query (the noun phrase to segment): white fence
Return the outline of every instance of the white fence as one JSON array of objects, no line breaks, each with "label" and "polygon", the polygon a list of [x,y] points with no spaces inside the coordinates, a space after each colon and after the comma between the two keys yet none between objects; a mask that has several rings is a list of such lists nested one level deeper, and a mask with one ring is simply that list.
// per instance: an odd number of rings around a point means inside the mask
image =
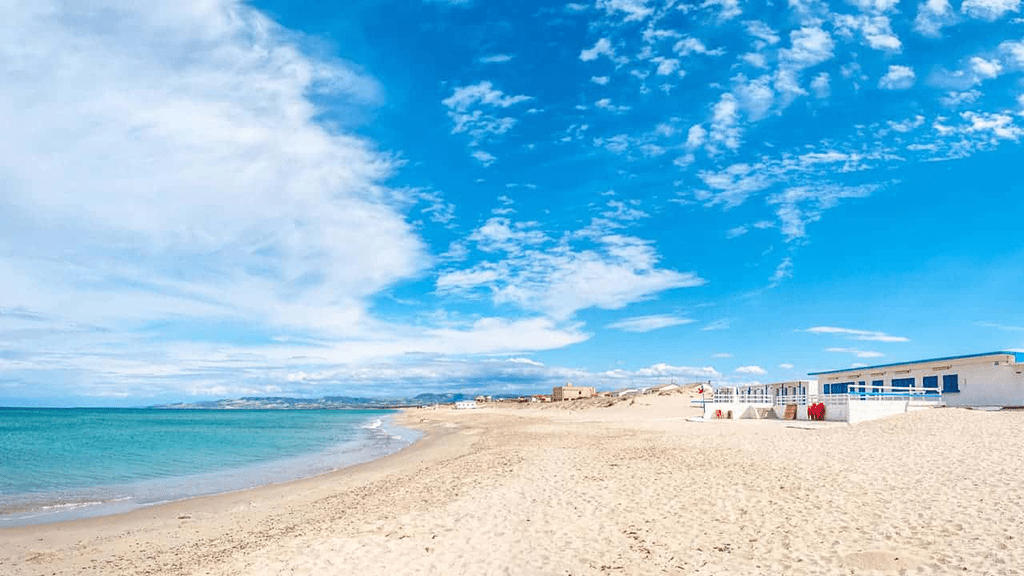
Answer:
[{"label": "white fence", "polygon": [[[863,393],[857,388],[851,388],[846,394],[823,394],[775,395],[760,393],[740,393],[733,394],[727,393],[720,398],[716,392],[714,402],[720,403],[770,404],[774,406],[784,406],[792,404],[799,406],[807,406],[812,404],[837,405],[846,405],[852,400],[876,401],[899,400],[917,402],[942,403],[942,396],[936,388],[923,388],[904,386],[893,386],[882,388],[874,388],[866,385]],[[872,389],[879,389],[879,392],[871,392]]]}]

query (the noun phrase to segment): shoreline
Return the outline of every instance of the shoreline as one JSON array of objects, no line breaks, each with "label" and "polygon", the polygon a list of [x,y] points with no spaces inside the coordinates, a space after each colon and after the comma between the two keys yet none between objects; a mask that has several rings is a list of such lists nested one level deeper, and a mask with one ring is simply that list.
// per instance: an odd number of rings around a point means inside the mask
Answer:
[{"label": "shoreline", "polygon": [[[0,540],[11,538],[45,536],[53,532],[89,531],[94,528],[108,528],[116,524],[142,522],[164,515],[184,515],[185,511],[197,508],[205,509],[237,505],[238,501],[246,499],[260,499],[293,489],[306,489],[354,475],[372,475],[392,464],[395,459],[406,458],[428,448],[438,436],[439,432],[407,422],[397,422],[406,416],[405,412],[413,409],[402,409],[386,416],[399,427],[417,432],[420,436],[397,451],[369,460],[297,478],[220,492],[193,496],[161,502],[139,504],[128,510],[39,523],[30,523],[7,526],[0,526]],[[0,554],[5,553],[4,545],[0,543]]]},{"label": "shoreline", "polygon": [[[64,492],[69,495],[61,499],[48,499],[42,494],[34,502],[26,497],[19,507],[16,501],[0,515],[0,534],[4,529],[65,523],[94,518],[123,515],[138,510],[176,503],[198,498],[211,497],[314,478],[385,458],[410,447],[422,439],[422,431],[397,423],[403,411],[390,409],[387,414],[372,418],[358,428],[369,435],[361,440],[351,440],[319,450],[282,458],[253,462],[240,467],[190,473],[182,476],[159,477],[136,481],[78,488]],[[372,435],[378,432],[401,445],[397,450],[383,442],[373,440]],[[336,466],[327,466],[328,458],[344,457]],[[203,485],[208,487],[189,490],[179,487]],[[292,467],[303,469],[295,472],[282,472]],[[257,483],[248,482],[245,478],[257,478]]]}]

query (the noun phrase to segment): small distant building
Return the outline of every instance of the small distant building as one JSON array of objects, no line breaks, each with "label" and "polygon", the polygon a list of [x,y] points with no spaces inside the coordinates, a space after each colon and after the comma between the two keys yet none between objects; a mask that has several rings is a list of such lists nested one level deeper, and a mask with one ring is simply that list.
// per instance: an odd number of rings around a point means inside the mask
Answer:
[{"label": "small distant building", "polygon": [[455,409],[459,410],[472,409],[477,409],[477,401],[459,401],[455,403]]},{"label": "small distant building", "polygon": [[658,394],[664,392],[668,392],[676,390],[680,388],[679,384],[671,383],[649,387],[646,392],[650,394]]},{"label": "small distant building", "polygon": [[596,393],[595,387],[579,386],[574,386],[571,382],[567,382],[564,386],[554,387],[552,394],[552,400],[557,401],[572,400],[593,397]]},{"label": "small distant building", "polygon": [[949,357],[813,373],[819,380],[824,395],[856,394],[860,396],[888,396],[909,392],[940,396],[943,403],[949,406],[1024,406],[1024,353],[1002,351]]},{"label": "small distant building", "polygon": [[624,388],[611,392],[610,394],[615,397],[620,397],[632,395],[640,393],[640,390],[635,388]]}]

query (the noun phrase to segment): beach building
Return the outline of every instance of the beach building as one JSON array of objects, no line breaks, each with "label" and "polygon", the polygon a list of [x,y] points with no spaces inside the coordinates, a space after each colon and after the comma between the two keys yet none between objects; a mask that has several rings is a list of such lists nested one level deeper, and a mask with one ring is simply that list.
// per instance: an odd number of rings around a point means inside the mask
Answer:
[{"label": "beach building", "polygon": [[563,386],[553,388],[552,397],[553,401],[573,400],[583,398],[588,398],[596,394],[596,390],[594,387],[578,386],[573,385],[570,381]]},{"label": "beach building", "polygon": [[808,419],[811,412],[820,414],[824,420],[853,423],[916,410],[945,406],[995,407],[1024,407],[1024,353],[1000,351],[810,373],[819,380],[736,387],[716,388],[712,402],[704,404],[704,419],[765,418]]},{"label": "beach building", "polygon": [[707,403],[700,398],[694,400],[705,407],[705,416],[723,417],[735,419],[746,418],[776,418],[807,419],[807,407],[809,399],[813,400],[819,395],[818,382],[809,380],[799,380],[761,384],[754,384],[732,387],[720,387],[714,390],[711,402]]},{"label": "beach building", "polygon": [[824,395],[850,395],[857,398],[876,394],[889,397],[910,393],[940,396],[944,405],[953,406],[983,406],[1024,407],[1024,353],[1003,351],[965,355],[812,373],[818,377]]},{"label": "beach building", "polygon": [[455,409],[460,410],[473,409],[477,409],[477,401],[459,401],[454,403]]}]

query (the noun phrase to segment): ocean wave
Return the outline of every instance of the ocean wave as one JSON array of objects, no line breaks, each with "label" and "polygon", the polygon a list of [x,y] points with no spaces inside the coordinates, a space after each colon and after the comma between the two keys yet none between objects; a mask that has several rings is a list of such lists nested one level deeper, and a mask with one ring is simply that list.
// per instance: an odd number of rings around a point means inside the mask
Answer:
[{"label": "ocean wave", "polygon": [[382,419],[378,418],[372,421],[372,422],[362,425],[361,428],[371,430],[375,430],[380,428],[383,424]]}]

